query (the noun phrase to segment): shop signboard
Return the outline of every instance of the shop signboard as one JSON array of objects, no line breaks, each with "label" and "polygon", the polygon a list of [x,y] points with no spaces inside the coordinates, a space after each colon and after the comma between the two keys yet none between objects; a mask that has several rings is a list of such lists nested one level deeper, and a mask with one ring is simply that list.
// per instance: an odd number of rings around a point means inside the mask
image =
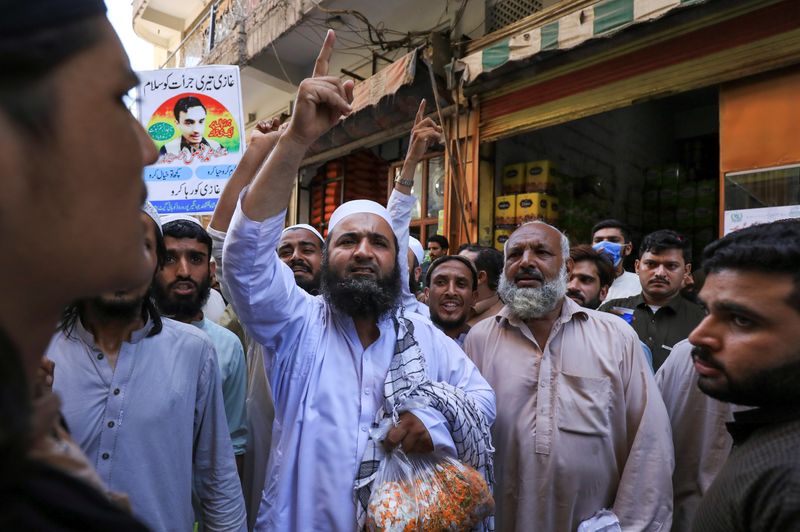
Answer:
[{"label": "shop signboard", "polygon": [[724,234],[726,235],[731,232],[750,226],[790,218],[800,218],[800,205],[783,206],[724,211]]},{"label": "shop signboard", "polygon": [[144,168],[144,178],[148,191],[148,198],[160,213],[209,214],[213,212],[222,190],[238,164],[244,151],[243,116],[239,68],[235,66],[204,66],[191,68],[161,70],[140,72],[141,84],[139,88],[139,118],[159,152],[158,161]]}]

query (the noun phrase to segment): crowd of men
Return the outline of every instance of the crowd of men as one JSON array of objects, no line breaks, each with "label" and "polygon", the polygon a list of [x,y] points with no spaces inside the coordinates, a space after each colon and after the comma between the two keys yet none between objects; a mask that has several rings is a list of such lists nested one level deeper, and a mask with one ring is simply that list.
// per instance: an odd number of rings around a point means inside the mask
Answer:
[{"label": "crowd of men", "polygon": [[[119,99],[137,81],[105,16],[102,1],[84,0],[69,3],[34,0],[9,13],[0,40],[0,62],[8,67],[0,92],[1,167],[7,188],[0,200],[0,218],[15,255],[1,266],[7,294],[0,308],[0,530],[362,530],[380,460],[399,445],[409,455],[437,452],[453,456],[484,474],[494,491],[495,511],[478,529],[519,530],[775,531],[800,530],[800,221],[788,220],[741,229],[707,246],[702,257],[704,283],[694,283],[690,241],[670,229],[645,235],[635,249],[630,228],[618,220],[602,220],[573,247],[564,233],[544,222],[523,223],[509,238],[502,251],[467,244],[451,255],[445,237],[428,237],[428,255],[410,233],[414,168],[430,148],[443,140],[443,129],[419,107],[402,169],[386,206],[367,200],[348,201],[332,213],[325,236],[307,224],[283,227],[296,176],[308,147],[352,110],[353,84],[327,73],[336,36],[328,31],[311,77],[301,82],[290,122],[260,122],[206,229],[189,216],[162,217],[145,201],[141,170],[158,156],[153,143]],[[69,126],[75,119],[95,129],[96,150],[75,150]],[[57,114],[44,157],[33,149],[45,112]],[[208,304],[216,277],[226,309],[213,315]],[[389,420],[391,426],[383,438],[371,430]],[[624,269],[636,249],[633,273]]]}]

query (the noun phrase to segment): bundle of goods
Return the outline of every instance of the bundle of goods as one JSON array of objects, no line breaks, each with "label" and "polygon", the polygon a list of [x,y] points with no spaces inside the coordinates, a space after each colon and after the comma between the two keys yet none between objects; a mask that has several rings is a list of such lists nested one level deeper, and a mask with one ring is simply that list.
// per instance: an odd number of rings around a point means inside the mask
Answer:
[{"label": "bundle of goods", "polygon": [[452,458],[436,454],[408,456],[399,448],[387,454],[382,462],[373,486],[367,510],[367,530],[371,532],[418,531],[468,531],[481,524],[494,510],[494,501],[490,490],[483,476],[476,470]]}]

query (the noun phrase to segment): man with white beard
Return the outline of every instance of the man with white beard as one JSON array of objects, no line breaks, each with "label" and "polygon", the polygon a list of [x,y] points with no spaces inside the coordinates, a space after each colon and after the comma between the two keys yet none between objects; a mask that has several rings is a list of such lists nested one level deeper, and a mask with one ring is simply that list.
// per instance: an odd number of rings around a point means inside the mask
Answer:
[{"label": "man with white beard", "polygon": [[584,308],[565,296],[569,272],[572,268],[567,238],[555,228],[541,221],[521,225],[506,242],[504,270],[497,291],[506,305],[497,315],[479,322],[466,337],[464,349],[496,392],[498,409],[493,431],[496,479],[495,491],[497,530],[576,530],[582,521],[618,523],[622,530],[669,530],[672,516],[672,474],[674,461],[668,416],[635,332],[619,317]]}]

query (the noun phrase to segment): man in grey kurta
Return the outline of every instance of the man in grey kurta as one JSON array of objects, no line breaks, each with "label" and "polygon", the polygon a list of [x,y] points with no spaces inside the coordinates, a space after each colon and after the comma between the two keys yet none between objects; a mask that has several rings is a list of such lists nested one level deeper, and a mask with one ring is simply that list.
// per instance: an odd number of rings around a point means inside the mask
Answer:
[{"label": "man in grey kurta", "polygon": [[500,313],[473,326],[463,347],[496,392],[498,408],[494,428],[497,530],[504,531],[572,531],[603,508],[613,510],[623,530],[669,531],[671,522],[673,453],[667,414],[635,333],[620,317],[583,308],[565,296],[568,271],[571,267],[568,241],[558,230],[541,222],[522,225],[506,242],[505,266],[498,290],[505,304]]},{"label": "man in grey kurta", "polygon": [[[245,529],[244,505],[225,414],[218,367],[213,345],[207,336],[196,327],[160,317],[149,296],[149,284],[79,302],[68,309],[60,332],[55,335],[46,355],[55,362],[54,390],[61,397],[64,417],[76,441],[94,464],[101,479],[113,491],[126,493],[130,497],[133,513],[155,531],[184,531],[193,529],[192,488],[193,478],[202,509],[205,528],[210,531],[240,531]],[[155,271],[163,262],[163,241],[154,214],[151,222],[143,213],[143,223],[148,224],[147,250]]]}]

